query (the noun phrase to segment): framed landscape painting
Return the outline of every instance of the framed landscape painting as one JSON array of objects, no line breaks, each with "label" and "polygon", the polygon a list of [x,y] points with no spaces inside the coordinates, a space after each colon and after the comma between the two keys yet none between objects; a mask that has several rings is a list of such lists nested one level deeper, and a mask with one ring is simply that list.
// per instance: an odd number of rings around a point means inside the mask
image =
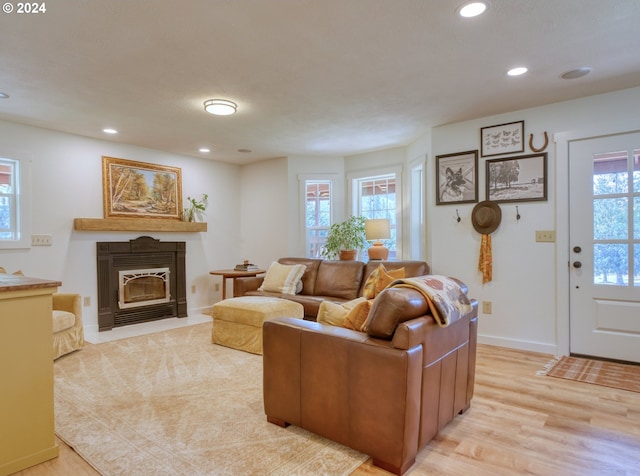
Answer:
[{"label": "framed landscape painting", "polygon": [[486,160],[486,199],[497,202],[543,201],[547,199],[547,152],[528,155],[490,160]]},{"label": "framed landscape painting", "polygon": [[164,166],[104,156],[102,156],[103,181],[104,213],[105,218],[116,217],[156,218],[167,219],[181,219],[182,205],[181,168]]},{"label": "framed landscape painting", "polygon": [[478,201],[478,150],[472,150],[456,153],[436,156],[436,205],[464,203],[473,203]]}]

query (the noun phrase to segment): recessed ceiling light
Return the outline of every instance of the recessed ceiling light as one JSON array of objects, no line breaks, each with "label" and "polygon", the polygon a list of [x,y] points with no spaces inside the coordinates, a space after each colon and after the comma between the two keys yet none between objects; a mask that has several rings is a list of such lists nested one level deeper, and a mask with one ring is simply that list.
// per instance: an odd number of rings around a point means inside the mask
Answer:
[{"label": "recessed ceiling light", "polygon": [[216,115],[230,115],[235,113],[237,109],[237,104],[231,101],[222,99],[210,99],[204,102],[204,108],[206,112]]},{"label": "recessed ceiling light", "polygon": [[118,132],[118,131],[112,128],[106,128],[102,131],[108,134],[117,134]]},{"label": "recessed ceiling light", "polygon": [[487,8],[487,4],[484,2],[472,2],[462,5],[458,10],[459,15],[466,18],[469,18],[477,16],[483,13]]},{"label": "recessed ceiling light", "polygon": [[250,149],[243,148],[236,150],[241,153],[250,153],[253,151]]},{"label": "recessed ceiling light", "polygon": [[6,99],[10,97],[9,95],[3,92],[0,92],[0,99]]},{"label": "recessed ceiling light", "polygon": [[210,150],[209,148],[204,148],[204,147],[199,149],[199,152],[203,153],[207,153],[211,151]]},{"label": "recessed ceiling light", "polygon": [[528,70],[526,67],[517,67],[508,71],[507,74],[510,76],[517,76],[525,74]]},{"label": "recessed ceiling light", "polygon": [[589,67],[581,67],[576,69],[566,72],[561,75],[561,78],[566,79],[576,79],[587,75],[593,70]]}]

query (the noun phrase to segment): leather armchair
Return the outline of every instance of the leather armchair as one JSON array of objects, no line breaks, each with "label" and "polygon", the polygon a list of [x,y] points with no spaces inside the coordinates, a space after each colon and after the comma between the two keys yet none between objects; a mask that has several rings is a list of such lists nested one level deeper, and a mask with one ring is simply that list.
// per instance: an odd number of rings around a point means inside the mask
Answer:
[{"label": "leather armchair", "polygon": [[370,313],[378,313],[380,321],[374,327],[377,335],[393,321],[390,338],[373,337],[367,333],[290,318],[279,318],[265,322],[263,327],[264,405],[268,421],[283,426],[293,424],[370,455],[375,465],[400,476],[414,463],[416,455],[447,423],[470,407],[474,384],[477,332],[477,301],[472,300],[472,311],[446,327],[440,327],[428,313],[427,301],[413,289],[393,288],[384,290],[377,298]]}]

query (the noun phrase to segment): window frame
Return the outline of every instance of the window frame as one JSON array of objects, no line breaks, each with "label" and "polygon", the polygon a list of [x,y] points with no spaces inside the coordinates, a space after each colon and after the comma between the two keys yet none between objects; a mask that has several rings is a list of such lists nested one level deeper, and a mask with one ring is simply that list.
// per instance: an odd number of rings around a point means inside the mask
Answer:
[{"label": "window frame", "polygon": [[360,183],[378,178],[386,177],[391,175],[395,175],[395,185],[396,189],[395,194],[396,205],[395,212],[395,260],[399,260],[403,259],[402,244],[403,240],[402,223],[403,193],[402,194],[403,169],[402,165],[397,165],[393,166],[385,167],[350,172],[348,175],[348,184],[349,188],[348,193],[351,205],[351,213],[356,216],[361,215],[360,204]]},{"label": "window frame", "polygon": [[14,193],[15,205],[15,230],[18,234],[17,239],[8,239],[0,238],[0,249],[30,249],[31,231],[30,181],[30,170],[31,162],[12,153],[4,153],[0,151],[0,160],[10,161],[14,163],[16,168],[17,181]]},{"label": "window frame", "polygon": [[330,195],[330,221],[327,230],[334,222],[336,215],[338,191],[337,188],[339,185],[336,174],[302,174],[298,176],[299,187],[300,219],[300,232],[301,254],[308,258],[321,259],[321,256],[309,256],[310,245],[309,245],[307,224],[306,217],[306,211],[307,199],[306,195],[307,183],[329,183]]}]

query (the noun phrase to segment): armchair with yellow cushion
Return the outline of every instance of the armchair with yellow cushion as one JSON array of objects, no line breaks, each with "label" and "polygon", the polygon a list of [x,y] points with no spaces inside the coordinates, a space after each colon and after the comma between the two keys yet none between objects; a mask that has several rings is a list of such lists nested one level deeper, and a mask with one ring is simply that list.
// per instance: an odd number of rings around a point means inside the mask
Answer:
[{"label": "armchair with yellow cushion", "polygon": [[[62,293],[53,294],[52,310],[53,346],[53,358],[54,360],[70,352],[80,349],[84,346],[84,335],[82,317],[82,309],[81,298],[80,294]],[[20,269],[12,274],[16,275],[23,276],[23,272]],[[7,273],[6,269],[0,266],[0,273]]]},{"label": "armchair with yellow cushion", "polygon": [[80,349],[84,346],[84,336],[82,318],[82,306],[80,294],[62,293],[53,294],[53,356],[54,360],[73,351]]}]

